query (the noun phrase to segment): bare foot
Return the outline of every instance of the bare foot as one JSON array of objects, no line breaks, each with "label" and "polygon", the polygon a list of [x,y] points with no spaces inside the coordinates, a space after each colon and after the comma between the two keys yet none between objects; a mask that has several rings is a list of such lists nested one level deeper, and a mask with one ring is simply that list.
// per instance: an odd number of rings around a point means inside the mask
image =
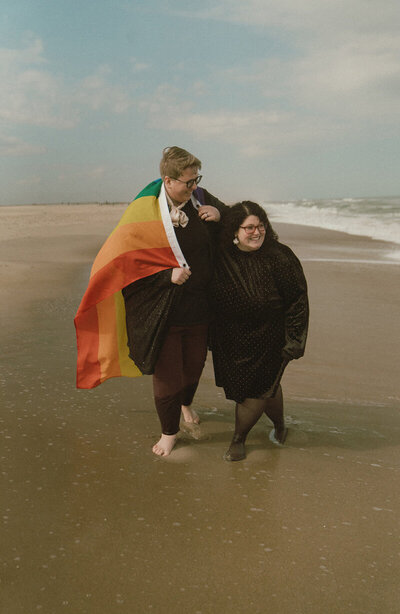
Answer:
[{"label": "bare foot", "polygon": [[176,442],[177,436],[175,435],[168,435],[162,434],[160,440],[154,445],[152,449],[153,453],[159,456],[168,456],[171,452]]},{"label": "bare foot", "polygon": [[181,407],[183,419],[183,421],[189,424],[200,424],[200,419],[198,415],[195,410],[193,410],[190,406],[186,406],[182,405]]}]

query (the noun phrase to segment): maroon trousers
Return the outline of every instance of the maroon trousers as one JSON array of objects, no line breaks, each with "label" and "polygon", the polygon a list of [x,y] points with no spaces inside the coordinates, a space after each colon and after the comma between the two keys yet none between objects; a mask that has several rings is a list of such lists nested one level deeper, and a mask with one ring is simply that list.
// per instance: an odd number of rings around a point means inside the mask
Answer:
[{"label": "maroon trousers", "polygon": [[174,435],[179,431],[179,426],[181,410],[181,405],[191,405],[205,363],[207,352],[207,344],[208,324],[202,324],[189,326],[174,326],[170,327],[156,363],[153,378],[153,389],[156,408],[161,424],[163,434]]}]

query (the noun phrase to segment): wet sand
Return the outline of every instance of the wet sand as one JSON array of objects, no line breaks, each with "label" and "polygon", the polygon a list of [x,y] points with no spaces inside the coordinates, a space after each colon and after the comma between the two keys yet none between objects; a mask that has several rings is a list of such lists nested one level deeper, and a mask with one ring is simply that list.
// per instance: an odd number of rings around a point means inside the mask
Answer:
[{"label": "wet sand", "polygon": [[93,391],[75,390],[75,342],[73,317],[84,290],[95,253],[120,216],[124,206],[0,207],[1,417],[1,574],[0,611],[5,614],[57,613],[91,614],[184,612],[190,614],[238,613],[329,614],[397,614],[400,609],[399,486],[400,469],[399,296],[400,267],[384,257],[391,245],[345,234],[277,223],[281,241],[290,245],[303,262],[310,289],[311,325],[306,357],[289,365],[283,383],[289,434],[285,447],[276,447],[269,440],[268,419],[261,420],[249,435],[246,461],[231,464],[221,460],[233,430],[233,406],[214,385],[209,359],[194,404],[202,420],[199,440],[183,434],[169,459],[156,458],[150,450],[159,433],[149,377],[112,379]]}]

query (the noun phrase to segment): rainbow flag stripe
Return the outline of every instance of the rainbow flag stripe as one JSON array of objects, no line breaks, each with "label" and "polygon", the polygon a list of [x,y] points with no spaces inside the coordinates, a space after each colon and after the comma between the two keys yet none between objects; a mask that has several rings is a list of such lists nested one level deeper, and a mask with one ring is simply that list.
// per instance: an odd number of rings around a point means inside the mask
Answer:
[{"label": "rainbow flag stripe", "polygon": [[141,372],[129,357],[125,319],[125,305],[121,290],[130,283],[165,269],[181,266],[188,266],[177,242],[168,209],[164,186],[160,178],[146,186],[128,206],[121,219],[100,250],[93,264],[87,289],[82,299],[74,320],[76,331],[78,356],[77,361],[77,388],[92,389],[110,377],[126,376],[131,377],[141,376]]}]

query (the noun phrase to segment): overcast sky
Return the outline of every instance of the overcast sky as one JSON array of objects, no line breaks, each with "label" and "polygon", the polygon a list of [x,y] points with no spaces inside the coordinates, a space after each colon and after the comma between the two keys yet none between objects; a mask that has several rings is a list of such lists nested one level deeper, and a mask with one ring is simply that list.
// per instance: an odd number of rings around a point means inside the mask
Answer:
[{"label": "overcast sky", "polygon": [[0,204],[65,201],[130,201],[142,187],[157,177],[162,148],[177,144],[198,156],[203,163],[204,186],[227,202],[241,199],[274,200],[326,197],[380,196],[400,194],[400,0],[205,0],[199,2],[164,0],[3,0],[0,18]]}]

